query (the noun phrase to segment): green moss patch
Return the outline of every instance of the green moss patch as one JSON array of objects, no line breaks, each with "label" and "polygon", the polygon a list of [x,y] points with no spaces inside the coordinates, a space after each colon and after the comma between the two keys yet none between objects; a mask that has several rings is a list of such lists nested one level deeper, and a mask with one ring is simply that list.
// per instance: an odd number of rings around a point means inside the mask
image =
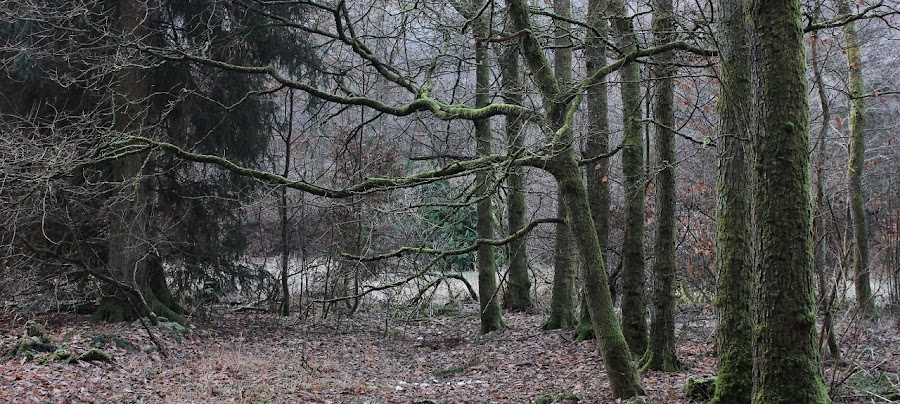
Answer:
[{"label": "green moss patch", "polygon": [[701,378],[689,377],[684,388],[685,394],[688,399],[692,401],[709,401],[714,395],[715,391],[716,377],[706,378]]}]

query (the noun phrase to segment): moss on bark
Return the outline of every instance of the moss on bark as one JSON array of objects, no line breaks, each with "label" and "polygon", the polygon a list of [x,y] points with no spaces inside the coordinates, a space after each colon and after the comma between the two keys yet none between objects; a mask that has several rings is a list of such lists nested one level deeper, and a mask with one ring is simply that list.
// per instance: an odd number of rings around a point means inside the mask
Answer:
[{"label": "moss on bark", "polygon": [[[870,317],[877,316],[870,283],[870,274],[869,270],[870,258],[867,215],[865,209],[865,195],[862,183],[862,177],[866,149],[864,132],[866,107],[860,43],[855,22],[851,21],[843,25],[842,29],[845,36],[847,61],[849,74],[848,81],[850,93],[850,106],[849,129],[850,140],[848,169],[847,173],[853,236],[853,252],[854,282],[857,302],[863,315]],[[851,15],[851,10],[847,0],[838,0],[839,12],[843,15]]]},{"label": "moss on bark", "polygon": [[720,49],[721,87],[718,105],[719,125],[719,138],[717,145],[719,163],[717,185],[717,290],[715,303],[717,314],[717,351],[718,374],[713,403],[742,403],[750,401],[752,386],[752,313],[751,308],[753,255],[751,217],[752,186],[751,181],[752,159],[750,143],[751,131],[747,111],[751,110],[751,83],[750,60],[742,0],[718,0],[721,18],[717,34]]},{"label": "moss on bark", "polygon": [[[622,164],[625,191],[624,232],[622,251],[622,329],[630,350],[634,356],[643,355],[647,346],[647,330],[645,288],[644,232],[645,190],[642,125],[640,79],[639,66],[635,63],[627,63],[619,70],[622,80],[621,89],[623,117]],[[616,37],[616,43],[624,54],[629,54],[637,51],[637,42],[632,19],[628,17],[626,7],[621,0],[610,1],[611,25]]]},{"label": "moss on bark", "polygon": [[[585,180],[591,212],[605,266],[609,265],[606,250],[608,245],[610,198],[608,158],[602,158],[587,166]],[[607,81],[604,76],[595,84],[589,87],[586,92],[588,123],[588,132],[585,144],[585,152],[588,158],[604,155],[608,152],[609,142],[609,125],[608,118]],[[606,12],[609,5],[607,0],[590,0],[588,6],[588,22],[597,31],[587,31],[585,44],[586,66],[588,72],[593,72],[606,65],[606,54],[609,27]],[[587,297],[582,287],[582,300],[581,311],[575,333],[575,338],[580,341],[594,338],[593,328],[586,301]]]},{"label": "moss on bark", "polygon": [[566,131],[558,133],[565,123],[565,103],[556,80],[549,72],[549,63],[539,43],[532,33],[527,6],[523,0],[509,0],[507,10],[514,29],[525,33],[520,38],[523,57],[530,70],[548,110],[549,132],[562,135],[554,143],[557,152],[547,166],[548,171],[556,178],[564,202],[570,213],[572,230],[581,259],[589,312],[598,337],[599,346],[604,358],[612,392],[615,398],[629,398],[644,393],[622,332],[617,323],[607,283],[604,260],[597,235],[595,231],[586,189],[582,175],[574,156],[571,133]]},{"label": "moss on bark", "polygon": [[[495,246],[484,242],[477,247],[477,259],[481,326],[479,331],[483,334],[502,328],[503,323],[497,291]],[[478,237],[482,239],[494,239],[494,223],[491,193],[493,177],[486,171],[480,171],[476,174],[477,192],[480,199],[477,203],[477,218],[476,229]],[[487,42],[478,40],[475,53],[476,67],[476,107],[483,107],[490,103],[490,63]],[[476,144],[476,155],[481,156],[491,155],[491,131],[489,118],[475,120]],[[479,16],[473,24],[473,33],[476,38],[486,38],[490,36],[490,27],[485,16]]]},{"label": "moss on bark", "polygon": [[[676,195],[675,182],[675,134],[671,128],[675,128],[674,101],[673,52],[663,52],[654,57],[657,64],[654,69],[657,80],[654,97],[654,129],[656,145],[657,199],[657,219],[655,231],[655,256],[652,266],[652,308],[648,348],[641,359],[642,370],[657,370],[671,372],[680,370],[680,364],[676,356],[675,337],[675,247],[676,243],[675,222]],[[652,4],[653,10],[653,32],[657,45],[662,45],[675,39],[673,8],[672,0],[654,0]]]},{"label": "moss on bark", "polygon": [[573,255],[575,254],[571,231],[569,226],[570,220],[568,212],[562,200],[558,199],[557,217],[565,222],[556,224],[557,231],[554,264],[554,270],[550,311],[549,315],[540,328],[544,330],[559,329],[565,329],[575,326],[575,309],[574,305],[575,287],[575,264]]},{"label": "moss on bark", "polygon": [[[552,290],[551,307],[549,318],[542,324],[542,329],[561,329],[575,326],[575,270],[577,263],[577,259],[569,221],[569,215],[561,194],[562,190],[557,189],[557,217],[564,222],[556,224],[553,286]],[[567,86],[571,84],[572,78],[572,59],[571,42],[569,38],[570,24],[562,19],[558,19],[554,21],[555,48],[553,52],[555,77],[559,86]],[[554,0],[553,5],[554,13],[565,18],[571,17],[571,2],[567,0]]]},{"label": "moss on bark", "polygon": [[[525,311],[532,308],[531,293],[531,280],[529,274],[526,239],[522,237],[509,243],[509,257],[508,284],[504,300],[505,308],[512,311]],[[508,234],[512,235],[526,225],[525,212],[525,170],[521,167],[510,167],[507,179],[508,190],[507,199]],[[505,102],[517,105],[521,104],[522,94],[521,95],[522,81],[519,60],[518,47],[512,45],[502,53],[501,70],[503,93]],[[524,136],[522,120],[518,117],[512,116],[506,116],[506,134],[508,154],[512,156],[520,156],[524,151]]]},{"label": "moss on bark", "polygon": [[755,178],[753,211],[755,230],[756,263],[754,290],[753,403],[825,403],[830,402],[821,374],[815,324],[815,302],[812,254],[812,227],[809,162],[809,110],[807,102],[806,64],[800,0],[750,0],[744,2],[750,34],[754,90],[754,168]]}]

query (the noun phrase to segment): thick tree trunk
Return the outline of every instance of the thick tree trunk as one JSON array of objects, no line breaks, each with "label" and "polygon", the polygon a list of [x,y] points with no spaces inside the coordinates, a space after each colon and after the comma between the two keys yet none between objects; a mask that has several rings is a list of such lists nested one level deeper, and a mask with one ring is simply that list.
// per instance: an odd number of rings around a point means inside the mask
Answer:
[{"label": "thick tree trunk", "polygon": [[[628,63],[620,69],[623,110],[622,164],[623,168],[625,193],[625,224],[622,251],[623,266],[622,271],[622,329],[629,347],[633,355],[640,356],[645,352],[647,345],[647,328],[645,294],[644,242],[645,179],[644,175],[643,142],[641,127],[641,114],[640,71],[637,63]],[[616,36],[616,43],[625,55],[637,51],[637,38],[635,34],[632,19],[628,18],[624,3],[620,0],[610,1],[612,28]]]},{"label": "thick tree trunk", "polygon": [[[586,167],[586,184],[592,217],[604,260],[603,262],[608,266],[608,257],[606,253],[608,244],[610,197],[608,158],[603,158]],[[608,153],[609,135],[607,89],[607,81],[605,77],[588,89],[586,95],[588,114],[588,132],[585,144],[585,154],[590,158]],[[589,74],[606,65],[606,42],[609,30],[606,12],[608,5],[608,0],[590,0],[589,5],[588,23],[598,31],[596,32],[588,31],[586,41],[586,67]],[[575,334],[576,340],[594,339],[593,327],[588,309],[587,294],[583,289],[581,313]],[[609,270],[605,267],[604,272]]]},{"label": "thick tree trunk", "polygon": [[[855,23],[851,21],[842,27],[845,38],[849,76],[850,104],[849,133],[850,137],[848,170],[847,174],[853,232],[853,261],[856,298],[861,311],[866,316],[871,317],[876,315],[870,281],[869,267],[870,261],[867,218],[865,210],[865,196],[862,184],[862,175],[865,159],[865,115],[866,111],[864,82],[862,74],[861,53],[858,32]],[[838,0],[840,14],[845,15],[852,14],[847,0]]]},{"label": "thick tree trunk", "polygon": [[744,3],[749,26],[753,71],[755,128],[753,132],[755,185],[753,205],[756,247],[755,296],[753,347],[753,402],[826,403],[830,401],[821,376],[815,325],[815,302],[812,250],[812,223],[809,181],[809,108],[807,102],[806,68],[799,0],[749,0]]},{"label": "thick tree trunk", "polygon": [[[554,272],[550,316],[542,325],[543,329],[555,329],[568,328],[575,325],[575,307],[574,303],[575,289],[575,268],[577,263],[575,249],[569,224],[569,216],[561,195],[562,189],[557,190],[557,217],[564,221],[556,225]],[[571,84],[572,78],[572,44],[569,38],[571,26],[568,22],[558,19],[554,21],[555,27],[554,71],[556,79],[560,86],[567,86]],[[571,0],[553,0],[554,13],[567,18],[571,16]]]},{"label": "thick tree trunk", "polygon": [[[512,311],[526,311],[532,308],[532,304],[530,292],[531,284],[529,273],[526,240],[523,236],[509,243],[509,258],[508,283],[504,300],[505,308]],[[508,234],[512,235],[526,225],[525,212],[525,172],[523,167],[510,167],[507,177],[507,200]],[[520,68],[518,47],[512,45],[502,53],[500,62],[504,102],[520,106],[522,99],[522,81]],[[508,154],[514,156],[520,155],[524,150],[524,133],[521,118],[508,116],[506,120],[506,134]]]},{"label": "thick tree trunk", "polygon": [[[675,226],[676,191],[675,186],[675,134],[671,128],[675,128],[674,102],[673,55],[671,51],[656,55],[657,66],[653,69],[656,74],[655,105],[653,112],[655,124],[656,158],[658,169],[656,184],[657,200],[657,219],[655,233],[655,257],[652,268],[653,278],[653,295],[649,341],[649,346],[642,360],[642,367],[649,370],[676,371],[681,367],[676,356],[674,321],[675,253],[676,236]],[[673,8],[672,0],[653,0],[652,7],[654,11],[653,20],[653,29],[656,45],[662,45],[675,39]]]},{"label": "thick tree trunk", "polygon": [[[494,245],[483,243],[478,246],[477,257],[481,327],[479,331],[483,334],[502,328],[503,324],[497,287],[495,253]],[[477,42],[475,58],[476,62],[476,108],[489,105],[490,69],[488,42],[477,40],[490,37],[490,27],[485,16],[480,16],[475,22],[473,32]],[[478,201],[477,206],[477,222],[476,226],[477,236],[482,239],[494,239],[494,225],[491,193],[493,177],[488,171],[479,171],[476,176]],[[489,119],[480,119],[475,121],[476,155],[484,156],[491,154],[491,131]]]},{"label": "thick tree trunk", "polygon": [[750,57],[742,0],[719,0],[718,8],[720,17],[717,32],[720,55],[720,78],[721,88],[718,105],[719,133],[717,143],[719,164],[717,191],[717,291],[715,303],[718,317],[717,328],[718,375],[713,403],[743,403],[751,401],[752,385],[752,314],[751,310],[753,255],[751,217],[752,213],[751,132],[749,113],[752,109]]},{"label": "thick tree trunk", "polygon": [[[112,321],[119,321],[136,316],[148,316],[155,322],[157,315],[183,322],[166,284],[161,263],[153,261],[159,258],[152,255],[148,241],[148,229],[149,217],[146,186],[142,175],[148,158],[146,152],[119,159],[112,164],[112,182],[119,185],[118,193],[114,198],[110,208],[109,247],[107,265],[117,284],[108,286],[107,293],[95,314],[96,318]],[[138,61],[129,60],[127,65],[119,71],[115,87],[113,128],[121,135],[140,135],[144,127],[149,89],[145,75]],[[127,41],[142,41],[149,31],[144,25],[149,11],[145,3],[128,0],[120,0],[107,3],[114,14],[115,27]]]}]

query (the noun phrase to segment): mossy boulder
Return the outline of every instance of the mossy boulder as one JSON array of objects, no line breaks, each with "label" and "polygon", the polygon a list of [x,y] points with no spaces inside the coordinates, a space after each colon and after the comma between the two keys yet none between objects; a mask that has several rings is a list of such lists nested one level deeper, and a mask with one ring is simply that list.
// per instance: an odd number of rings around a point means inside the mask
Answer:
[{"label": "mossy boulder", "polygon": [[20,338],[17,343],[16,352],[21,354],[26,351],[41,352],[52,352],[56,350],[57,346],[53,344],[41,341],[38,337],[28,337],[26,338]]},{"label": "mossy boulder", "polygon": [[538,398],[535,402],[535,404],[540,404],[563,403],[578,403],[581,399],[580,397],[574,394],[562,394],[555,396],[549,395],[545,395]]},{"label": "mossy boulder", "polygon": [[684,388],[685,394],[688,399],[692,401],[709,401],[715,394],[716,377],[704,378],[689,377]]},{"label": "mossy boulder", "polygon": [[77,356],[71,353],[67,350],[63,348],[60,348],[52,353],[34,357],[34,362],[41,365],[45,365],[54,362],[60,362],[66,364],[71,364],[76,362],[79,360]]},{"label": "mossy boulder", "polygon": [[91,349],[81,354],[77,359],[83,361],[87,361],[112,362],[112,357],[108,353],[100,349],[95,348],[91,348]]},{"label": "mossy boulder", "polygon": [[44,327],[39,323],[33,320],[29,320],[25,325],[25,333],[27,337],[32,337],[36,338],[41,342],[45,343],[49,343],[50,339]]}]

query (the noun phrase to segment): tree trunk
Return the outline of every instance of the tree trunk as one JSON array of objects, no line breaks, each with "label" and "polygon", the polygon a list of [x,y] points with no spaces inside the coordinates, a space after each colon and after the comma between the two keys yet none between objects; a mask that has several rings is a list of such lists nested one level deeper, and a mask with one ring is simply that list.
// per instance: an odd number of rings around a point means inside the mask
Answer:
[{"label": "tree trunk", "polygon": [[[288,210],[287,187],[282,186],[280,192],[279,217],[280,217],[281,235],[281,300],[280,312],[282,316],[290,316],[290,311],[289,268],[290,259],[289,236],[290,235]],[[294,106],[294,92],[290,89],[288,111],[288,127],[286,135],[283,137],[285,149],[283,176],[287,178],[290,173],[293,126]]]},{"label": "tree trunk", "polygon": [[[591,213],[604,261],[608,267],[608,257],[606,253],[608,244],[610,197],[608,158],[603,158],[586,167],[586,183]],[[605,77],[596,84],[588,88],[586,95],[588,114],[588,132],[585,147],[585,154],[590,158],[608,153],[609,135],[607,89],[607,81]],[[598,31],[596,32],[588,31],[586,41],[586,61],[588,74],[606,65],[606,41],[608,37],[608,22],[605,13],[608,6],[608,0],[590,0],[589,5],[588,23]],[[594,339],[593,327],[588,309],[587,294],[583,289],[581,313],[575,334],[576,340]],[[602,268],[605,273],[609,268]]]},{"label": "tree trunk", "polygon": [[[673,52],[664,52],[655,57],[657,64],[654,70],[657,79],[653,114],[655,123],[656,158],[658,169],[656,190],[657,194],[657,219],[655,233],[655,257],[652,268],[653,278],[653,297],[648,348],[642,359],[642,367],[647,370],[676,371],[680,368],[676,355],[674,322],[675,252],[676,237],[675,232],[676,185],[675,180],[675,135],[672,129],[675,125],[674,106]],[[653,29],[656,45],[662,45],[675,39],[673,8],[672,0],[653,0],[652,7],[654,11],[653,20]]]},{"label": "tree trunk", "polygon": [[564,222],[556,225],[557,229],[554,262],[554,271],[550,311],[549,316],[541,326],[542,330],[563,329],[575,326],[574,304],[575,288],[575,249],[570,226],[572,220],[560,193],[562,189],[558,188],[557,217]]},{"label": "tree trunk", "polygon": [[[562,189],[557,190],[557,215],[563,222],[556,224],[556,230],[553,287],[552,292],[550,315],[541,328],[546,330],[568,328],[575,325],[575,307],[574,303],[576,254],[569,223],[569,216],[561,195]],[[569,23],[557,18],[554,22],[555,27],[554,69],[556,79],[560,86],[566,86],[571,85],[572,77],[572,44],[569,38],[571,28]],[[555,14],[568,19],[571,15],[571,0],[554,0],[553,6]]]},{"label": "tree trunk", "polygon": [[754,90],[754,166],[755,180],[753,205],[757,264],[754,287],[753,380],[753,402],[826,403],[830,401],[821,376],[815,325],[815,302],[812,250],[812,224],[809,181],[809,110],[807,102],[806,68],[799,0],[749,0],[744,3],[750,34]]},{"label": "tree trunk", "polygon": [[[623,122],[622,159],[625,193],[625,224],[622,251],[623,266],[622,271],[622,329],[629,347],[633,355],[640,356],[645,352],[647,345],[647,330],[645,296],[644,245],[644,225],[645,191],[643,151],[643,140],[641,128],[641,110],[640,75],[639,66],[635,63],[628,63],[620,69],[621,81],[621,93],[623,105]],[[610,8],[612,12],[611,25],[616,37],[616,43],[625,55],[636,52],[638,48],[632,20],[628,16],[624,3],[620,0],[610,1]]]},{"label": "tree trunk", "polygon": [[569,208],[573,233],[582,258],[582,275],[587,296],[586,300],[598,342],[603,355],[614,396],[618,398],[627,398],[644,393],[627,344],[621,330],[618,325],[607,283],[607,276],[599,241],[595,232],[586,190],[580,171],[575,161],[573,150],[569,147],[562,156],[557,158],[552,171],[564,193],[564,200]]},{"label": "tree trunk", "polygon": [[[865,210],[865,196],[862,184],[862,175],[865,159],[865,115],[866,111],[864,83],[862,73],[860,42],[855,22],[851,21],[843,25],[842,29],[845,37],[849,77],[848,76],[850,103],[849,132],[850,137],[848,170],[847,175],[853,233],[853,253],[854,281],[857,302],[863,315],[870,317],[876,316],[876,312],[870,282],[869,265],[870,261],[867,218]],[[847,0],[838,0],[839,14],[850,15],[851,11]]]},{"label": "tree trunk", "polygon": [[751,124],[748,112],[752,110],[750,56],[742,0],[718,0],[720,17],[717,32],[720,55],[720,93],[718,105],[719,131],[717,143],[719,166],[718,171],[716,224],[717,232],[717,290],[715,303],[717,312],[717,351],[718,373],[713,403],[743,403],[751,401],[752,385],[752,278],[753,262],[752,225]]},{"label": "tree trunk", "polygon": [[[827,340],[830,354],[832,358],[840,360],[841,354],[834,331],[832,304],[826,284],[827,246],[827,231],[824,219],[827,202],[825,196],[825,165],[826,161],[825,148],[831,120],[830,105],[822,78],[820,65],[818,61],[818,31],[813,31],[810,43],[812,69],[816,87],[822,110],[822,123],[818,141],[815,166],[816,180],[816,200],[814,220],[815,249],[814,264],[817,275],[818,289],[819,309],[823,316],[823,331],[820,336],[824,335]],[[820,6],[817,6],[815,12],[818,19],[821,15]],[[822,340],[818,343],[821,347]]]},{"label": "tree trunk", "polygon": [[508,11],[514,29],[526,33],[519,38],[523,57],[540,91],[548,115],[548,130],[554,135],[555,157],[548,164],[547,169],[553,175],[562,191],[563,200],[570,213],[572,230],[581,259],[589,312],[595,327],[600,348],[604,358],[613,395],[617,398],[628,398],[644,393],[622,332],[618,325],[607,284],[607,276],[599,241],[594,226],[584,181],[574,155],[571,132],[562,132],[557,139],[556,133],[565,123],[565,111],[568,101],[562,97],[558,82],[550,71],[549,64],[537,40],[532,34],[528,10],[523,0],[509,0]]},{"label": "tree trunk", "polygon": [[[529,273],[526,240],[523,236],[509,243],[509,258],[508,281],[504,302],[505,308],[512,311],[526,311],[533,307],[530,294],[531,284]],[[525,171],[521,166],[510,167],[507,177],[507,199],[508,233],[512,235],[526,225],[525,214]],[[520,105],[522,100],[522,81],[519,63],[519,54],[517,46],[510,46],[503,52],[500,63],[502,80],[503,96],[506,103]],[[518,156],[524,152],[524,133],[521,118],[506,116],[506,134],[508,151],[509,155]]]},{"label": "tree trunk", "polygon": [[[481,327],[479,331],[483,334],[502,328],[503,324],[497,292],[495,249],[493,245],[483,243],[478,246],[477,257]],[[490,37],[490,26],[485,16],[480,16],[475,20],[473,33],[476,39],[476,108],[488,105],[490,101],[489,91],[490,85],[490,65],[488,47],[488,42],[477,40]],[[477,236],[482,239],[490,239],[494,238],[493,212],[491,195],[493,176],[486,171],[479,171],[476,175],[478,201],[477,206],[477,222],[476,226]],[[491,131],[489,119],[480,119],[475,121],[476,155],[485,156],[491,154]]]},{"label": "tree trunk", "polygon": [[[146,152],[121,158],[112,163],[112,182],[119,185],[118,193],[113,199],[110,209],[109,246],[107,266],[117,285],[110,285],[95,315],[96,318],[111,321],[120,321],[137,316],[148,316],[155,322],[157,314],[183,323],[166,284],[161,263],[150,265],[150,261],[160,259],[152,255],[148,241],[148,229],[149,217],[146,186],[142,174],[149,156]],[[115,86],[113,127],[117,133],[124,135],[141,135],[144,127],[149,89],[145,73],[140,66],[139,61],[128,60],[128,64],[118,72],[118,80]],[[141,41],[149,32],[143,24],[149,11],[144,3],[131,0],[109,1],[109,7],[114,11],[115,27],[127,41]]]}]

